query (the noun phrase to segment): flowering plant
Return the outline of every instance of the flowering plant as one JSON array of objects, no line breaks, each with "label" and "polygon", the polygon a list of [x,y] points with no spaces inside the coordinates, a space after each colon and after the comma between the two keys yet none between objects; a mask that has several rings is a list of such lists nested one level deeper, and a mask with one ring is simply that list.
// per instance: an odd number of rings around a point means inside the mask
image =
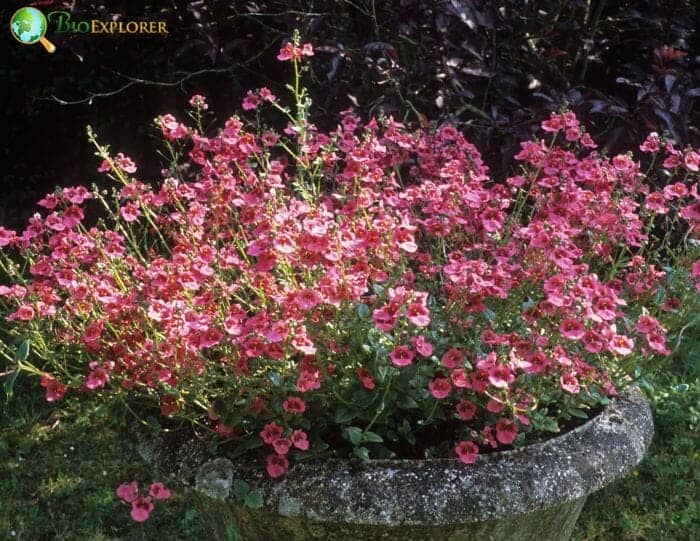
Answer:
[{"label": "flowering plant", "polygon": [[[283,476],[291,461],[321,456],[404,457],[455,456],[467,464],[488,449],[522,445],[590,414],[622,386],[639,379],[675,346],[668,341],[696,307],[700,280],[700,261],[695,260],[700,219],[700,199],[697,182],[700,154],[652,133],[640,149],[650,164],[646,173],[630,154],[604,157],[571,111],[555,115],[541,124],[548,139],[525,142],[518,156],[522,171],[501,183],[491,179],[478,151],[451,125],[413,131],[391,118],[375,118],[363,125],[350,110],[335,131],[323,134],[308,121],[310,101],[299,81],[312,47],[294,42],[284,46],[277,58],[293,63],[295,108],[287,108],[266,88],[247,93],[242,108],[256,114],[265,106],[279,112],[289,123],[279,132],[233,116],[216,136],[205,136],[200,121],[207,108],[203,96],[192,98],[194,126],[187,126],[168,114],[157,120],[174,159],[162,182],[152,185],[136,178],[137,166],[123,154],[112,155],[91,136],[106,172],[121,185],[110,193],[80,186],[56,190],[39,201],[46,215],[36,214],[22,233],[0,228],[0,264],[7,281],[0,288],[0,303],[8,326],[2,352],[12,367],[7,383],[22,371],[37,375],[49,401],[57,401],[69,390],[122,400],[139,419],[155,409],[170,424],[186,419],[198,433],[209,432],[229,441],[234,455],[261,456],[271,477]],[[98,203],[103,215],[89,226],[83,209],[90,200]]]}]

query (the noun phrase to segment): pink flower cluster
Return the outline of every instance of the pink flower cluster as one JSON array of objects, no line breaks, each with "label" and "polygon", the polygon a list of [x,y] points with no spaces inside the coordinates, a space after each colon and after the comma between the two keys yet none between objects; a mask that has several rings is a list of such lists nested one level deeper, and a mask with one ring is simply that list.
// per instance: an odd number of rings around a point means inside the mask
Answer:
[{"label": "pink flower cluster", "polygon": [[[670,286],[658,252],[670,246],[649,236],[655,226],[680,223],[682,239],[696,239],[700,231],[700,197],[697,184],[698,154],[652,134],[640,150],[656,153],[671,182],[651,183],[631,154],[605,158],[571,112],[553,116],[541,125],[552,141],[527,141],[517,155],[523,172],[499,183],[491,179],[478,151],[452,125],[413,132],[392,118],[362,122],[348,110],[335,130],[325,134],[303,120],[283,131],[248,129],[240,117],[229,118],[218,135],[207,137],[168,114],[158,120],[165,138],[186,145],[189,163],[179,171],[169,170],[157,187],[131,176],[138,170],[128,157],[104,155],[101,170],[121,173],[116,209],[100,194],[81,187],[58,190],[39,202],[48,212],[35,215],[21,234],[0,227],[0,257],[12,251],[27,262],[27,277],[0,288],[0,298],[12,325],[40,328],[54,349],[71,359],[41,379],[48,401],[58,400],[70,387],[104,391],[115,385],[142,397],[157,398],[162,415],[199,415],[222,437],[266,450],[266,470],[274,478],[284,474],[293,458],[318,445],[340,446],[338,433],[352,422],[395,437],[400,420],[422,415],[421,422],[435,422],[433,412],[461,421],[463,428],[451,437],[451,452],[466,464],[475,461],[479,450],[514,445],[532,431],[543,395],[558,395],[562,409],[588,407],[630,380],[627,361],[668,354],[666,317],[685,309],[682,290]],[[113,227],[87,225],[82,204],[94,198],[109,209]],[[250,110],[277,100],[267,89],[247,94],[242,108]],[[700,262],[685,254],[686,277],[700,292]],[[313,54],[312,47],[287,44],[279,54],[283,61]],[[151,501],[134,495],[134,520],[146,520]],[[367,428],[353,434],[370,446],[382,439]],[[202,109],[206,101],[196,96],[191,103]]]},{"label": "pink flower cluster", "polygon": [[154,508],[153,500],[165,500],[170,498],[171,492],[160,482],[155,482],[151,484],[147,495],[140,495],[138,484],[136,481],[120,485],[116,490],[116,495],[125,502],[131,504],[131,509],[130,514],[132,519],[137,522],[143,522],[147,520]]},{"label": "pink flower cluster", "polygon": [[313,46],[309,43],[305,43],[300,47],[291,42],[287,42],[280,50],[277,59],[281,61],[287,61],[291,60],[298,61],[304,56],[314,56]]},{"label": "pink flower cluster", "polygon": [[[270,445],[273,449],[275,453],[267,455],[266,462],[266,468],[269,475],[274,478],[283,475],[289,466],[289,462],[286,457],[291,448],[295,448],[301,451],[307,451],[309,448],[309,443],[306,432],[300,429],[294,429],[288,437],[284,437],[284,428],[273,422],[265,425],[259,436],[265,444]],[[296,405],[291,398],[286,400],[283,406],[285,411],[295,413],[303,413],[304,410],[303,403],[300,399],[296,399]]]}]

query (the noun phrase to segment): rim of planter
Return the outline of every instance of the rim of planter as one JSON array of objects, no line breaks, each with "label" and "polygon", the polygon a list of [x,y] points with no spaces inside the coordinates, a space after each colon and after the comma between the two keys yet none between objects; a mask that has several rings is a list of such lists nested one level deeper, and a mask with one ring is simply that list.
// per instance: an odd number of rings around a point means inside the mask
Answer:
[{"label": "rim of planter", "polygon": [[282,479],[272,480],[258,466],[220,457],[204,462],[199,455],[195,469],[195,490],[207,496],[222,500],[233,498],[231,491],[233,479],[243,479],[262,490],[266,510],[290,517],[297,517],[326,522],[376,525],[445,524],[480,522],[537,511],[584,497],[626,474],[640,462],[653,437],[653,420],[649,405],[639,388],[628,388],[595,417],[574,429],[556,437],[518,449],[479,455],[475,463],[467,465],[456,459],[399,459],[362,461],[358,459],[333,459],[295,463]]}]

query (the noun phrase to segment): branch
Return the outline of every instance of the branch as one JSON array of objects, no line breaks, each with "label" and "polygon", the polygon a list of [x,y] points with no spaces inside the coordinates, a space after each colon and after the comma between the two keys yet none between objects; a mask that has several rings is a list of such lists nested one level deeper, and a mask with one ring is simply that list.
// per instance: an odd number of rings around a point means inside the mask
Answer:
[{"label": "branch", "polygon": [[132,86],[138,84],[146,86],[161,86],[168,87],[181,86],[185,81],[201,75],[219,73],[225,73],[233,71],[233,68],[227,68],[203,69],[198,71],[189,73],[180,79],[172,82],[164,81],[157,81],[138,78],[126,75],[116,71],[112,72],[130,82],[114,90],[106,92],[91,92],[89,96],[85,98],[77,100],[67,100],[59,98],[54,95],[48,97],[41,97],[36,99],[54,101],[62,105],[75,105],[85,103],[92,104],[93,99],[110,97],[120,93]]}]

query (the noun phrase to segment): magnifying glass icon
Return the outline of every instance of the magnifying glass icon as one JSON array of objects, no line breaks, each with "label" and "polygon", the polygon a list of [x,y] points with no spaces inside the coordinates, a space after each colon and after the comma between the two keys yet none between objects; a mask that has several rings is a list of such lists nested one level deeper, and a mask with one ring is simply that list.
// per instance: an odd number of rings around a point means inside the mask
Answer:
[{"label": "magnifying glass icon", "polygon": [[47,21],[43,13],[38,9],[31,7],[24,7],[17,10],[12,17],[10,23],[10,29],[12,34],[16,40],[25,45],[31,45],[39,42],[45,48],[48,53],[54,53],[56,49],[55,45],[45,37],[47,29]]}]

